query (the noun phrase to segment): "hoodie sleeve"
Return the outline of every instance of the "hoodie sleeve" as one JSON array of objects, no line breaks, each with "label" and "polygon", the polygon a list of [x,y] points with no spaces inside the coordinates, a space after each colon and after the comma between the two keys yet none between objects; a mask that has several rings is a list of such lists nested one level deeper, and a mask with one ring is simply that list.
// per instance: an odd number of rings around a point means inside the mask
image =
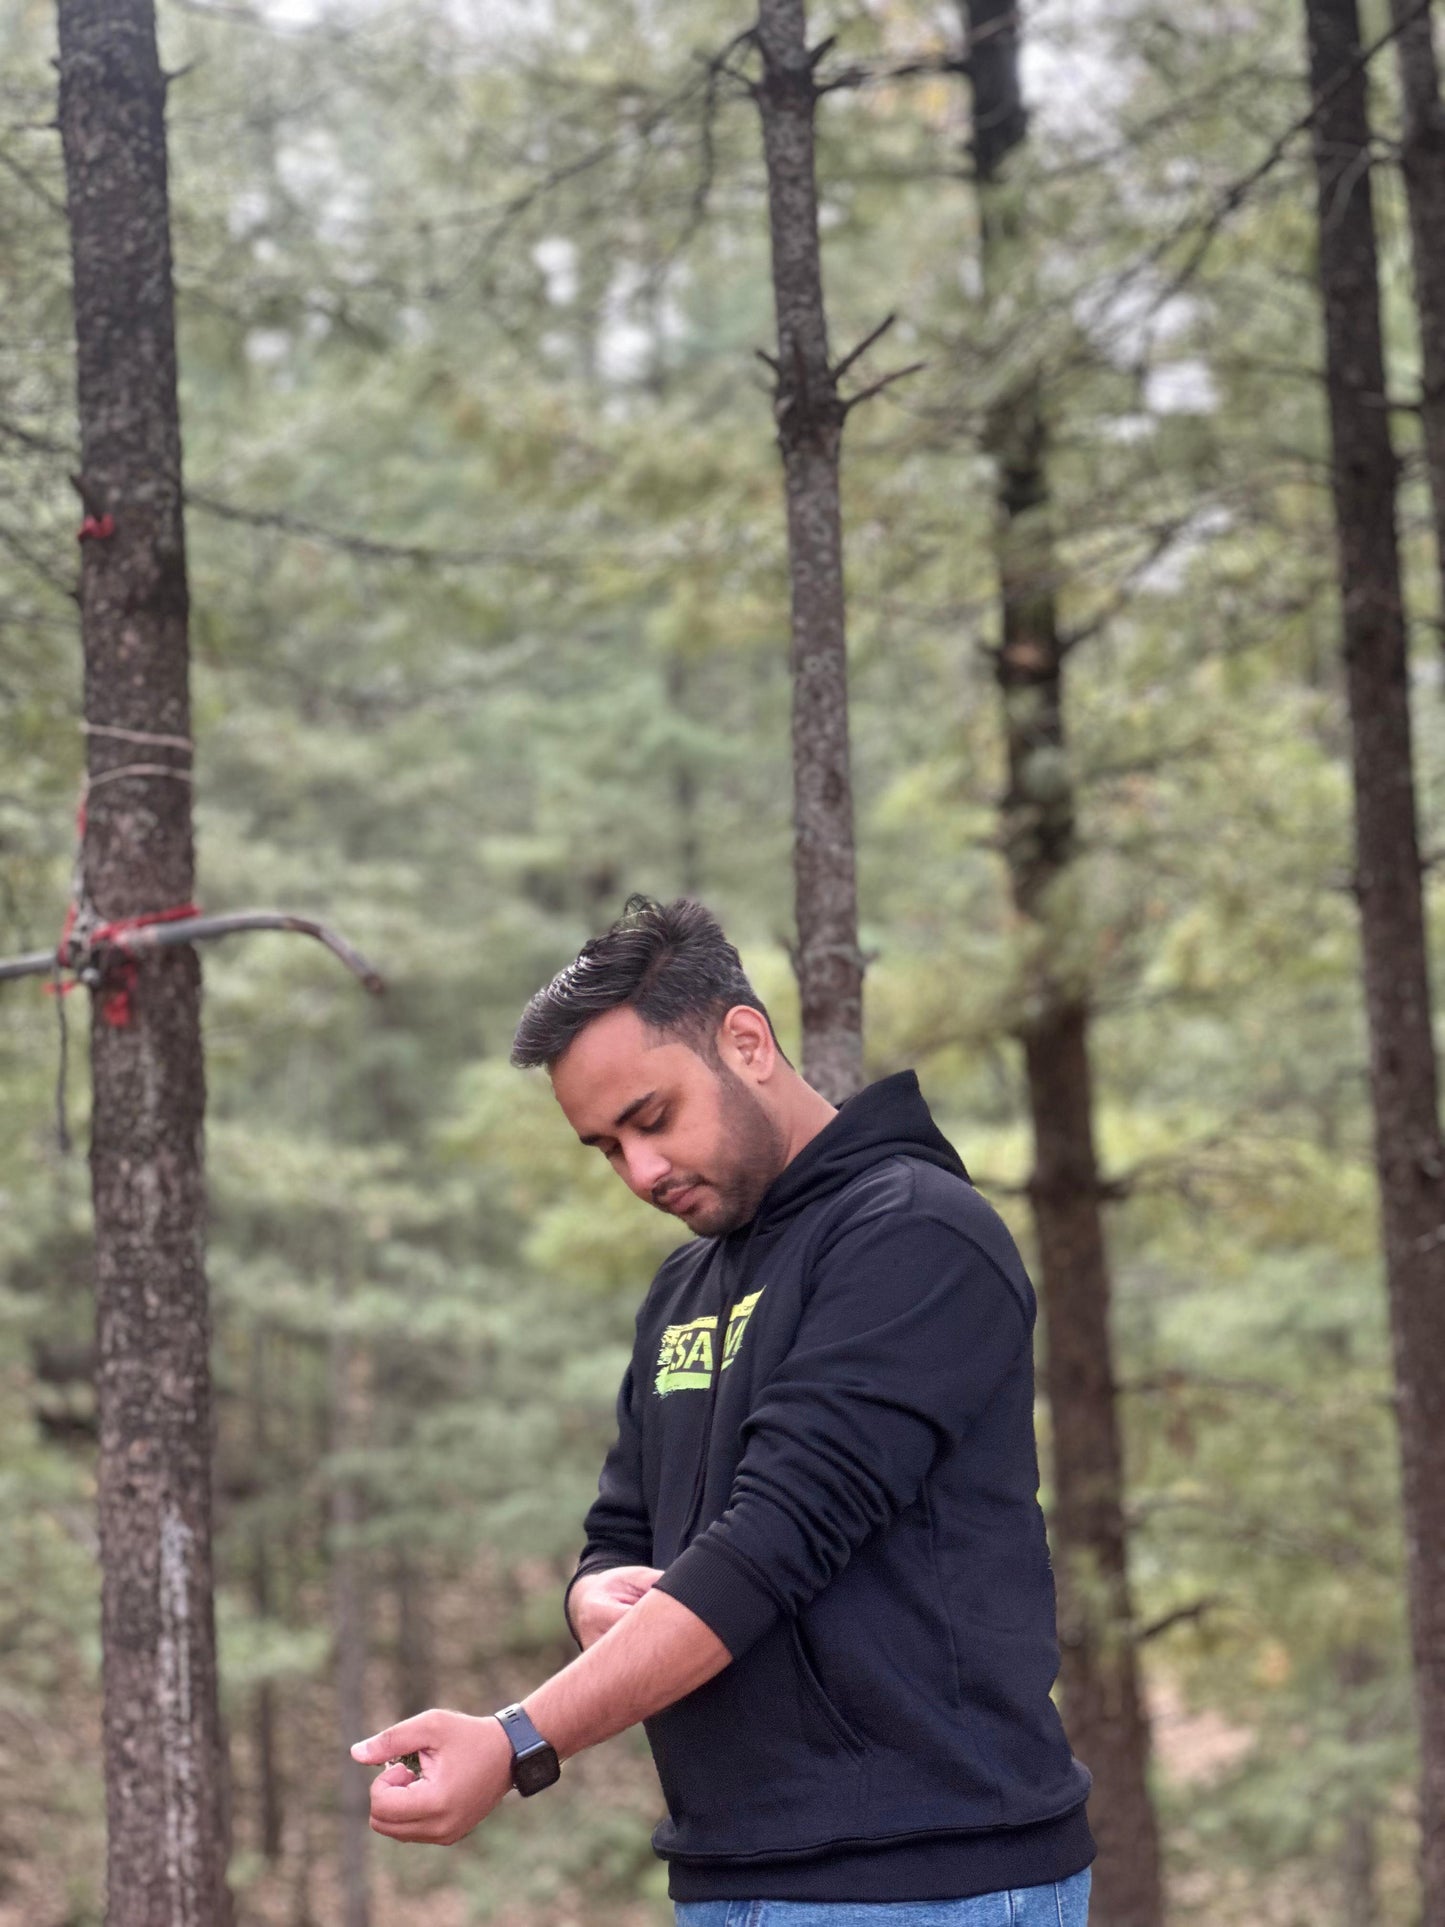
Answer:
[{"label": "hoodie sleeve", "polygon": [[865,1539],[886,1526],[915,1498],[939,1450],[962,1439],[1011,1371],[1031,1360],[1032,1303],[963,1232],[928,1217],[889,1213],[844,1234],[820,1261],[815,1287],[791,1350],[762,1391],[743,1429],[741,1456],[727,1509],[669,1565],[658,1586],[697,1613],[736,1657],[779,1616],[794,1614],[834,1578]]},{"label": "hoodie sleeve", "polygon": [[597,1496],[584,1521],[585,1543],[578,1565],[564,1593],[563,1607],[569,1630],[577,1638],[568,1607],[572,1589],[585,1574],[624,1565],[652,1563],[652,1530],[643,1495],[641,1437],[635,1406],[633,1365],[629,1362],[617,1399],[617,1436],[604,1461]]}]

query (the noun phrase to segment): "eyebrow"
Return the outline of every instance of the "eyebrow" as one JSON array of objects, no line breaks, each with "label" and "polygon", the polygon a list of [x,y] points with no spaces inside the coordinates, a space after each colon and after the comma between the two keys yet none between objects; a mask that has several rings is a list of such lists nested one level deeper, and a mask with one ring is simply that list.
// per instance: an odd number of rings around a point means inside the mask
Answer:
[{"label": "eyebrow", "polygon": [[[648,1092],[631,1102],[613,1121],[612,1130],[619,1128],[657,1097],[656,1090]],[[605,1134],[594,1134],[581,1137],[580,1142],[589,1147],[597,1145]]]}]

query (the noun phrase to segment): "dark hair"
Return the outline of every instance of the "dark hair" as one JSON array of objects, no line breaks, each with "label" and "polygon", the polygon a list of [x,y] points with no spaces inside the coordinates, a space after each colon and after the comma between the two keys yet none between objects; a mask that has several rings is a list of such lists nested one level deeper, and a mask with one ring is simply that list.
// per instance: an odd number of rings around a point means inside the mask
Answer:
[{"label": "dark hair", "polygon": [[644,895],[632,895],[612,927],[586,943],[575,960],[530,999],[519,1021],[510,1056],[514,1066],[554,1065],[589,1021],[614,1008],[631,1007],[651,1031],[680,1037],[701,1055],[717,1061],[716,1033],[724,1013],[740,1004],[769,1016],[744,973],[738,953],[710,911],[696,901],[681,898],[665,906]]}]

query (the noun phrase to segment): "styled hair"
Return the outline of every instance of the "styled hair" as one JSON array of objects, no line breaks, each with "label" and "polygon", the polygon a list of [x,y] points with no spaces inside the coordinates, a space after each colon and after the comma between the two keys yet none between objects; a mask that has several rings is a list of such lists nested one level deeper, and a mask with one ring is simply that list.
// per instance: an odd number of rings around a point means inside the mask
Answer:
[{"label": "styled hair", "polygon": [[708,908],[686,897],[665,905],[639,893],[629,898],[621,915],[607,930],[586,943],[574,960],[533,996],[520,1017],[510,1059],[517,1067],[553,1066],[588,1022],[607,1011],[629,1006],[652,1032],[680,1038],[699,1054],[717,1062],[716,1034],[725,1012],[741,1004],[771,1018],[743,972],[739,955]]}]

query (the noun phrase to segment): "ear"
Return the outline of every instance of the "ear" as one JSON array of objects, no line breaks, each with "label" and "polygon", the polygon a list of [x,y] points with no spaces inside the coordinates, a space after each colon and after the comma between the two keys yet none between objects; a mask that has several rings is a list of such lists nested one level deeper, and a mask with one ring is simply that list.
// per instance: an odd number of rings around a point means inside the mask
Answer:
[{"label": "ear", "polygon": [[738,1074],[757,1085],[771,1078],[778,1061],[777,1051],[769,1023],[762,1013],[749,1006],[739,1005],[728,1010],[721,1022],[718,1038],[718,1047],[724,1061]]}]

